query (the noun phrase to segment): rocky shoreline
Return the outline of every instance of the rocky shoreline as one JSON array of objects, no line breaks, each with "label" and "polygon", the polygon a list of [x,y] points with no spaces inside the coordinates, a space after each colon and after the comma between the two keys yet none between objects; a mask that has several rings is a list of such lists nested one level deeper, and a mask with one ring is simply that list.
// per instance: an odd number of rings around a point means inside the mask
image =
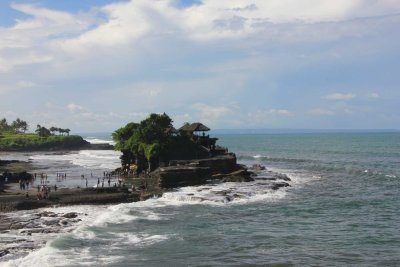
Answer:
[{"label": "rocky shoreline", "polygon": [[[171,161],[169,166],[161,167],[147,176],[124,178],[128,183],[134,187],[134,191],[127,187],[83,188],[63,188],[56,191],[52,191],[49,198],[38,200],[36,196],[37,192],[36,188],[32,188],[28,191],[17,190],[16,183],[19,177],[23,177],[30,174],[23,172],[14,174],[15,177],[8,182],[14,183],[14,188],[10,190],[5,190],[4,183],[5,178],[0,175],[0,209],[0,213],[49,207],[76,205],[82,205],[86,204],[90,205],[123,203],[141,201],[149,198],[162,196],[164,192],[170,191],[176,188],[188,186],[204,185],[217,182],[221,183],[232,182],[252,182],[256,180],[259,182],[270,185],[271,189],[276,190],[280,188],[289,186],[290,178],[285,175],[271,172],[265,172],[265,167],[256,165],[249,168],[243,165],[237,164],[235,154],[227,154],[205,159],[185,161]],[[15,163],[15,161],[3,161],[2,165]]]},{"label": "rocky shoreline", "polygon": [[[219,183],[255,182],[253,186],[263,185],[273,191],[290,186],[291,179],[286,175],[266,170],[263,166],[255,165],[248,168],[237,164],[234,155],[230,155],[229,157],[188,162],[174,162],[168,167],[161,168],[147,177],[130,178],[137,189],[146,181],[146,189],[132,191],[124,187],[96,188],[63,188],[51,193],[48,199],[37,200],[34,195],[35,188],[30,189],[32,193],[28,198],[20,191],[15,188],[9,188],[4,192],[0,194],[0,234],[12,237],[0,240],[0,259],[8,259],[31,252],[44,246],[47,242],[37,241],[38,235],[46,241],[45,236],[58,233],[72,231],[81,220],[89,214],[73,212],[60,212],[61,207],[77,205],[101,205],[126,203],[146,200],[155,197],[160,197],[167,192],[174,192],[179,186],[204,185],[197,190],[205,190],[205,186],[212,186]],[[220,196],[224,203],[230,202],[243,197],[240,193],[233,190],[226,189],[221,191],[216,190],[214,194]],[[187,197],[196,201],[196,196],[188,192]],[[19,215],[24,210],[33,210],[25,213],[25,217]],[[201,202],[208,200],[197,196],[197,201]],[[175,177],[176,181],[171,184],[171,177]],[[200,170],[200,175],[193,174]],[[224,170],[233,172],[220,172]],[[184,177],[191,177],[185,180]],[[188,176],[188,172],[192,174]]]}]

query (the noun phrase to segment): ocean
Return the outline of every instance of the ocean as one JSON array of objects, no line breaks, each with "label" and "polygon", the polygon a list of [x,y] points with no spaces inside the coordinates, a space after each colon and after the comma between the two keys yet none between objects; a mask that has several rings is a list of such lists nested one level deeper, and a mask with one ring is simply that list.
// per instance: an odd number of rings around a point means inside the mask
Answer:
[{"label": "ocean", "polygon": [[[240,134],[218,135],[219,144],[236,153],[239,163],[248,165],[259,164],[266,166],[267,170],[287,175],[291,180],[290,187],[272,190],[261,179],[248,183],[220,183],[194,187],[186,187],[143,202],[100,206],[80,206],[45,209],[57,212],[75,211],[85,215],[81,217],[82,221],[60,233],[38,234],[23,237],[31,242],[41,244],[40,248],[15,255],[6,255],[0,259],[0,266],[247,266],[267,265],[288,266],[400,266],[400,133],[388,133],[338,133]],[[53,173],[61,171],[71,174],[71,178],[58,186],[82,186],[80,174],[91,175],[93,184],[102,172],[119,166],[119,152],[109,151],[81,151],[64,154],[42,153],[8,154],[9,158],[29,159],[38,170]],[[21,240],[21,233],[17,231],[0,234],[0,240]],[[11,216],[29,216],[36,211],[20,211]],[[90,140],[106,138],[91,135]],[[226,195],[231,195],[231,201],[226,201]]]}]

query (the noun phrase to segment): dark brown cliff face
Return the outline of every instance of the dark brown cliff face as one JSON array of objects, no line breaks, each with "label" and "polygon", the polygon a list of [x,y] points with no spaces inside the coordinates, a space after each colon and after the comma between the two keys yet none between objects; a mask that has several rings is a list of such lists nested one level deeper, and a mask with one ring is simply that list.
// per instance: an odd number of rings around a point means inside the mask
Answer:
[{"label": "dark brown cliff face", "polygon": [[244,166],[237,164],[236,156],[233,154],[226,154],[205,159],[195,160],[177,160],[169,162],[171,166],[160,168],[150,174],[151,179],[157,180],[160,188],[172,188],[205,184],[209,179],[225,181],[230,181],[230,178],[235,177],[235,181],[245,182],[254,180],[249,176],[251,175]]}]

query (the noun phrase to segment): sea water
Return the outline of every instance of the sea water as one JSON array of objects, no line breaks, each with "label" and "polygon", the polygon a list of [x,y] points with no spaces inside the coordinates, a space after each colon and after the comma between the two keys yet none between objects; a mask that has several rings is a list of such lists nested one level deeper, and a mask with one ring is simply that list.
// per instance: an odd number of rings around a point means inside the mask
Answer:
[{"label": "sea water", "polygon": [[[75,211],[88,216],[82,216],[83,220],[68,231],[51,235],[32,235],[32,242],[41,242],[45,244],[42,248],[15,258],[2,257],[0,266],[206,266],[235,265],[328,266],[399,266],[400,257],[400,133],[365,133],[327,134],[310,134],[219,135],[219,144],[227,147],[237,155],[239,163],[248,165],[261,164],[266,166],[267,170],[286,174],[291,178],[290,187],[272,190],[261,182],[214,184],[182,188],[147,201],[115,205],[63,207],[62,211]],[[49,164],[70,170],[78,176],[72,179],[79,181],[79,172],[101,172],[115,167],[118,163],[119,153],[111,151],[82,151],[56,155],[30,154],[25,156],[42,169]],[[229,202],[219,192],[228,192],[236,196]],[[57,208],[45,210],[61,211]],[[30,213],[25,211],[13,215]]]}]

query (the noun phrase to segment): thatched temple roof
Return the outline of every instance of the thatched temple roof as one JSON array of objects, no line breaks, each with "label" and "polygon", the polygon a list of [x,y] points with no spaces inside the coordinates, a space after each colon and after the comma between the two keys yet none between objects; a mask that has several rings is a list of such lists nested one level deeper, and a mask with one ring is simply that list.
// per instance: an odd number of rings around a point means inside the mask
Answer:
[{"label": "thatched temple roof", "polygon": [[210,128],[209,128],[203,124],[198,122],[190,124],[187,123],[180,128],[179,129],[180,131],[191,132],[199,132],[210,131]]}]

